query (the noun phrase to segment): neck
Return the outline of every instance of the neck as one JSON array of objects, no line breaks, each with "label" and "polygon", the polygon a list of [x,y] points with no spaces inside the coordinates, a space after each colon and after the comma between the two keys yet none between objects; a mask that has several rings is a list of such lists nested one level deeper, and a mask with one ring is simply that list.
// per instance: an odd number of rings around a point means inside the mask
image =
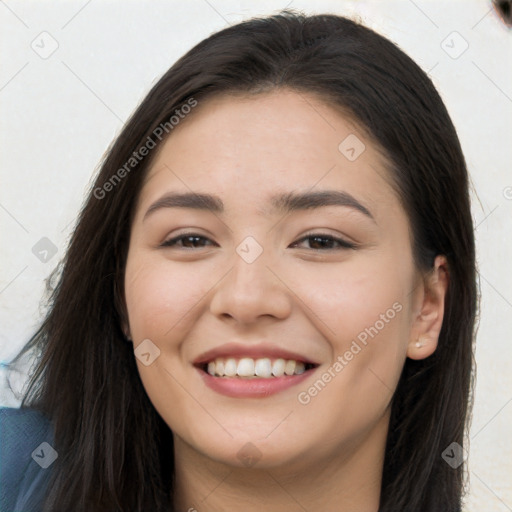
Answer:
[{"label": "neck", "polygon": [[389,418],[387,413],[372,430],[338,451],[318,458],[306,457],[302,461],[266,468],[240,468],[212,460],[196,450],[175,435],[175,466],[176,470],[174,503],[176,512],[207,512],[242,509],[246,512],[294,512],[302,510],[321,510],[325,512],[346,512],[378,512],[386,440]]}]

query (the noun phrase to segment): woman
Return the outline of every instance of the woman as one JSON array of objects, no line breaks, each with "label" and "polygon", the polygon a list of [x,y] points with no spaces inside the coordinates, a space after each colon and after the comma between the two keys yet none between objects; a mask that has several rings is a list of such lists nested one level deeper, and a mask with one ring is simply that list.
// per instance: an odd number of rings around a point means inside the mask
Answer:
[{"label": "woman", "polygon": [[138,108],[110,150],[81,212],[45,322],[24,349],[43,351],[20,411],[3,411],[3,422],[15,429],[21,414],[28,415],[38,431],[26,445],[26,466],[33,472],[9,499],[21,509],[70,510],[209,510],[436,511],[460,511],[463,491],[462,449],[469,413],[476,297],[474,244],[467,171],[457,135],[441,99],[425,73],[390,41],[349,19],[331,15],[305,16],[286,11],[276,16],[251,20],[213,34],[182,57],[159,81]]}]

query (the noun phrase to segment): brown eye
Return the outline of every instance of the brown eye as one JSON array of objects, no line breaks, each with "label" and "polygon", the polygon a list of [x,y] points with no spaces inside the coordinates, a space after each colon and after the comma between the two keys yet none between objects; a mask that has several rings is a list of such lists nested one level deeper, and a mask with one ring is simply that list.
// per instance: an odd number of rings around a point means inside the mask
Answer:
[{"label": "brown eye", "polygon": [[212,242],[209,239],[198,234],[194,233],[189,233],[187,234],[183,234],[177,237],[171,239],[164,242],[159,246],[164,247],[174,247],[190,249],[204,247],[208,245],[203,242]]},{"label": "brown eye", "polygon": [[310,248],[314,250],[320,250],[318,251],[329,250],[352,249],[356,248],[355,244],[351,243],[339,238],[334,237],[330,235],[324,234],[311,234],[307,235],[300,240],[291,245],[292,247],[307,240],[310,241]]}]

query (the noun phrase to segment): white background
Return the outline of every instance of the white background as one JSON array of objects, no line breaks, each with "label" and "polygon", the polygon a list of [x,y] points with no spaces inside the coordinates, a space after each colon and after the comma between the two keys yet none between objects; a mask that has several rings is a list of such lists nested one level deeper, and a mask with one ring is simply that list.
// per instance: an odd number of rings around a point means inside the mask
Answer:
[{"label": "white background", "polygon": [[[85,192],[105,150],[119,132],[125,120],[155,82],[183,52],[213,32],[251,16],[269,14],[287,6],[307,12],[328,12],[360,17],[364,23],[398,43],[432,78],[446,103],[459,133],[474,187],[473,208],[478,248],[482,303],[476,353],[478,374],[470,449],[470,490],[465,511],[512,511],[512,453],[510,435],[512,420],[512,336],[512,288],[510,224],[512,209],[512,65],[512,30],[505,27],[493,10],[490,2],[469,0],[435,2],[425,0],[375,1],[227,1],[223,0],[167,1],[0,1],[0,32],[3,62],[0,71],[0,147],[1,163],[0,218],[1,233],[0,298],[1,308],[0,359],[7,362],[30,337],[41,318],[44,281],[61,258]],[[32,247],[45,236],[57,247],[58,253],[43,264],[33,253]],[[17,406],[20,400],[8,390],[3,373],[0,385],[0,405]],[[58,49],[50,56],[43,55],[58,43]]]}]

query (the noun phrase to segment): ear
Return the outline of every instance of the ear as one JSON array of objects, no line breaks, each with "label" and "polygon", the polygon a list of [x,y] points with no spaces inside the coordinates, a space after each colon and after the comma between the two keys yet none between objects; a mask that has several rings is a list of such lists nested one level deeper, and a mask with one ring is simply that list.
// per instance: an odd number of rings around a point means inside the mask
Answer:
[{"label": "ear", "polygon": [[407,356],[411,359],[418,360],[423,359],[433,354],[436,350],[444,316],[445,299],[449,283],[449,273],[448,264],[445,256],[436,256],[434,264],[434,268],[424,277],[422,285],[423,292],[418,314],[413,320],[411,332],[411,338],[407,350]]}]

